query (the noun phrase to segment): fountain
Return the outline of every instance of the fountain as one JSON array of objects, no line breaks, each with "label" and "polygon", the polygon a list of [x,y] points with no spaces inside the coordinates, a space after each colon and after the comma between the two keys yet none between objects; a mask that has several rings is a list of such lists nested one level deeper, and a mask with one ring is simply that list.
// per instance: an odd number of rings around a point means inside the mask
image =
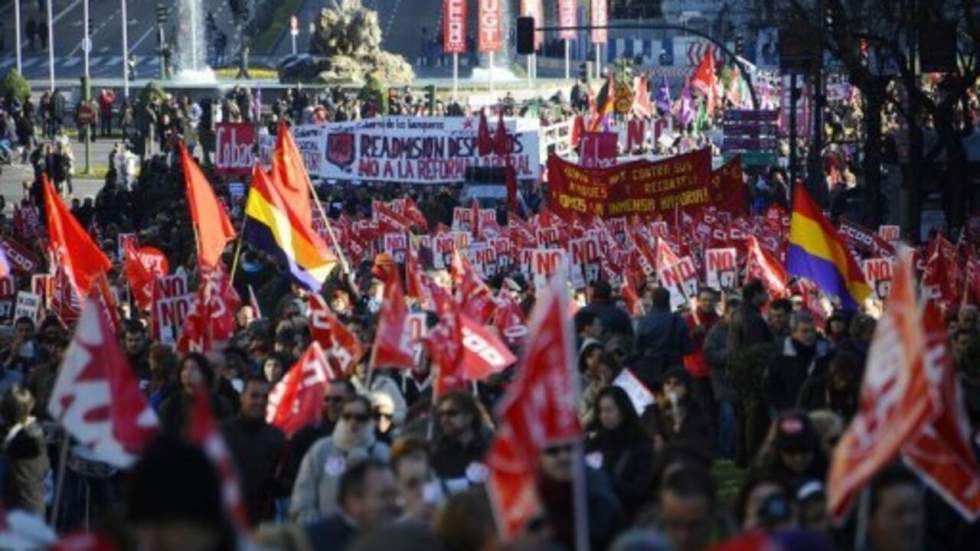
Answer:
[{"label": "fountain", "polygon": [[202,10],[202,0],[178,0],[178,26],[176,43],[178,47],[175,60],[178,69],[173,79],[178,82],[207,84],[216,82],[215,74],[206,61],[207,49],[204,30],[204,18]]}]

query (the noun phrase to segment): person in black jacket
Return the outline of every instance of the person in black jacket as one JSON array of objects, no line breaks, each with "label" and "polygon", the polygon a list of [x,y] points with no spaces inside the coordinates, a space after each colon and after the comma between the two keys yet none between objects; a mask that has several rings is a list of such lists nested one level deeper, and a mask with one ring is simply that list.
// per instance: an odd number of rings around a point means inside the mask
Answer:
[{"label": "person in black jacket", "polygon": [[2,495],[4,506],[9,509],[22,509],[40,516],[45,514],[44,477],[50,466],[45,444],[44,435],[40,425],[31,414],[34,407],[34,399],[29,390],[19,385],[13,385],[5,392],[0,400],[0,411],[5,425],[3,433],[2,448],[6,471],[3,481]]},{"label": "person in black jacket", "polygon": [[683,367],[682,356],[693,351],[693,343],[690,338],[686,324],[680,316],[670,311],[670,294],[666,288],[658,287],[651,290],[652,311],[638,321],[635,338],[636,374],[649,387],[673,367]]},{"label": "person in black jacket", "polygon": [[612,299],[612,289],[609,283],[603,280],[598,280],[592,283],[592,295],[590,303],[581,310],[595,313],[601,321],[604,330],[607,335],[621,335],[632,338],[634,332],[631,318],[627,312],[618,306]]},{"label": "person in black jacket", "polygon": [[828,458],[823,452],[816,429],[807,414],[801,411],[789,411],[780,415],[774,422],[774,432],[770,443],[760,451],[754,471],[773,477],[781,481],[795,493],[803,484],[811,480],[824,481],[829,465]]},{"label": "person in black jacket", "polygon": [[587,460],[593,467],[600,468],[607,473],[612,481],[615,492],[622,502],[627,517],[632,517],[638,512],[647,496],[647,490],[653,479],[653,440],[644,429],[626,392],[618,386],[607,386],[597,395],[594,417],[597,421],[598,430],[586,441]]},{"label": "person in black jacket", "polygon": [[759,344],[771,342],[773,339],[773,335],[765,319],[761,313],[761,309],[768,301],[768,294],[761,280],[753,279],[746,283],[742,289],[742,305],[736,316],[736,321],[733,325],[733,329],[737,328],[738,335],[735,335],[741,347],[748,347]]},{"label": "person in black jacket", "polygon": [[818,337],[812,316],[807,311],[800,311],[793,314],[791,321],[791,335],[784,340],[779,358],[769,366],[766,378],[766,399],[769,406],[779,412],[794,408],[797,404],[805,381],[810,377],[825,377],[829,350],[829,344]]},{"label": "person in black jacket", "polygon": [[255,524],[275,518],[274,498],[287,496],[290,488],[283,483],[282,470],[286,440],[281,430],[267,423],[265,419],[270,387],[268,381],[254,376],[246,381],[240,399],[242,412],[236,417],[228,420],[222,424],[222,432],[234,461],[241,484],[246,510],[250,521]]},{"label": "person in black jacket", "polygon": [[705,407],[694,399],[691,387],[690,376],[684,367],[670,369],[664,376],[661,383],[652,388],[657,403],[647,407],[642,416],[643,423],[653,436],[656,451],[660,451],[666,444],[683,444],[691,447],[708,456],[713,456],[714,449],[712,425]]},{"label": "person in black jacket", "polygon": [[195,394],[199,385],[203,383],[209,391],[212,413],[219,421],[228,418],[232,412],[232,408],[224,398],[213,391],[215,384],[215,375],[210,362],[202,354],[190,353],[181,360],[178,370],[178,389],[172,392],[161,402],[158,412],[161,430],[175,434],[182,434],[186,429]]},{"label": "person in black jacket", "polygon": [[468,392],[454,391],[443,395],[436,404],[435,413],[438,422],[439,434],[438,439],[433,443],[432,465],[436,475],[450,486],[455,487],[454,481],[461,481],[463,487],[468,487],[469,483],[483,481],[474,479],[474,467],[482,464],[483,457],[488,447],[488,441],[484,433],[483,414],[476,400]]}]

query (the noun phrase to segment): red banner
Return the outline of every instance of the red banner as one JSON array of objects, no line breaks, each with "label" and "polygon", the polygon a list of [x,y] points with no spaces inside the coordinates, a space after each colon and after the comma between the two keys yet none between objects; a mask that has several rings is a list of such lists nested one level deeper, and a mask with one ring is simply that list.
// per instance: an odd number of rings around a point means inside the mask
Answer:
[{"label": "red banner", "polygon": [[215,130],[216,144],[216,152],[215,159],[216,173],[223,176],[250,174],[255,160],[254,147],[256,140],[255,127],[248,123],[218,123]]},{"label": "red banner", "polygon": [[712,202],[718,210],[730,213],[734,216],[748,216],[748,201],[746,185],[744,183],[740,157],[736,157],[716,170],[712,171],[711,186]]},{"label": "red banner", "polygon": [[496,52],[500,50],[502,45],[502,0],[479,0],[478,29],[478,52],[483,53]]},{"label": "red banner", "polygon": [[710,150],[705,149],[655,162],[637,161],[606,168],[586,168],[566,161],[556,156],[550,156],[548,163],[549,193],[549,207],[558,215],[569,218],[575,215],[610,217],[637,215],[644,217],[673,214],[676,209],[685,209],[705,206],[711,203],[710,185],[711,159]]},{"label": "red banner", "polygon": [[582,137],[580,144],[579,154],[583,166],[588,168],[603,167],[609,167],[615,164],[617,157],[618,135],[614,132],[587,132]]},{"label": "red banner", "polygon": [[443,5],[443,31],[444,39],[443,50],[447,53],[466,53],[467,17],[467,0],[444,0]]},{"label": "red banner", "polygon": [[[558,23],[560,27],[573,27],[577,26],[577,19],[576,6],[577,2],[574,0],[558,0],[558,5],[557,10],[558,14]],[[559,32],[559,37],[564,40],[574,40],[576,37],[576,30],[563,30]]]},{"label": "red banner", "polygon": [[33,274],[38,266],[38,262],[34,255],[29,249],[18,242],[8,238],[0,237],[0,245],[8,260],[13,268],[25,274]]},{"label": "red banner", "polygon": [[[591,0],[590,5],[590,22],[593,27],[600,26],[606,26],[608,23],[608,0]],[[605,29],[593,29],[591,32],[591,41],[595,44],[605,44],[608,40],[608,31]]]}]

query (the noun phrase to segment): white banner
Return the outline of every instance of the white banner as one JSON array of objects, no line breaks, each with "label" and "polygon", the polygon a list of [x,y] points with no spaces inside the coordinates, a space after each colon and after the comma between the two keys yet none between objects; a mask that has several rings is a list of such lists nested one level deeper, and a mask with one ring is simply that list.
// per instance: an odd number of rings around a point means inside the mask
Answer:
[{"label": "white banner", "polygon": [[738,266],[737,261],[737,250],[734,248],[712,248],[705,250],[705,260],[706,282],[707,286],[719,291],[723,290],[728,291],[736,289],[737,285]]},{"label": "white banner", "polygon": [[[393,116],[331,124],[316,128],[322,130],[320,163],[307,162],[307,168],[324,179],[337,179],[420,183],[439,183],[464,181],[467,166],[505,166],[505,160],[497,155],[478,156],[476,139],[478,126],[478,117],[427,117],[423,118]],[[539,125],[537,119],[505,119],[508,135],[510,156],[519,179],[538,179],[541,173],[542,155],[539,140]],[[497,125],[492,123],[492,133]]]}]

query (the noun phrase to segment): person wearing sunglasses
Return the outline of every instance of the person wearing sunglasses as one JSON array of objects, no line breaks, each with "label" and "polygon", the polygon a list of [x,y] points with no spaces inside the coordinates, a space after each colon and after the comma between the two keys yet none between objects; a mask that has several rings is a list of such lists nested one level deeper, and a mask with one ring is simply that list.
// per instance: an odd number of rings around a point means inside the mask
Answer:
[{"label": "person wearing sunglasses", "polygon": [[438,477],[442,479],[451,492],[465,489],[472,483],[480,483],[484,481],[481,473],[486,471],[481,463],[488,446],[489,439],[480,408],[473,396],[463,391],[454,391],[441,396],[436,405],[434,413],[438,430],[438,435],[433,445],[432,466]]},{"label": "person wearing sunglasses", "polygon": [[353,465],[368,459],[385,462],[389,461],[389,447],[375,437],[375,424],[370,400],[361,394],[344,400],[339,419],[331,435],[320,439],[311,447],[302,460],[293,488],[289,515],[296,521],[307,522],[332,515],[340,509],[337,500],[338,485],[344,472]]}]

